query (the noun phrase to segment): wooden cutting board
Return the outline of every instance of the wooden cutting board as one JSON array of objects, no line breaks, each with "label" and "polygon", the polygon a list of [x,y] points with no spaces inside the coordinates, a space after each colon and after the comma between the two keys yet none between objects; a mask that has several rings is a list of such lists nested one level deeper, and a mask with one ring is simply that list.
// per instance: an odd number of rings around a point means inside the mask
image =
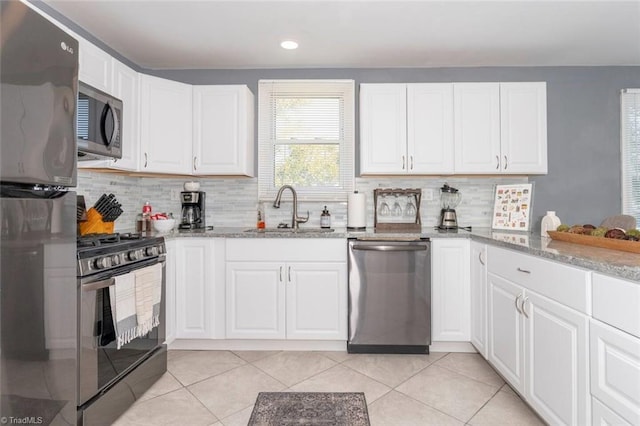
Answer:
[{"label": "wooden cutting board", "polygon": [[548,231],[550,237],[555,240],[563,241],[578,244],[598,247],[634,253],[640,253],[640,241],[632,241],[590,236],[586,235],[569,233],[568,232]]}]

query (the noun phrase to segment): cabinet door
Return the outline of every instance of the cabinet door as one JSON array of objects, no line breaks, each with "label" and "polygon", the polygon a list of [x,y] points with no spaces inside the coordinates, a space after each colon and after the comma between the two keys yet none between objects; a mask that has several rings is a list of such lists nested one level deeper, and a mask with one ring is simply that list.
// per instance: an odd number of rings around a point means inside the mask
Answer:
[{"label": "cabinet door", "polygon": [[438,84],[428,83],[424,84],[407,84],[407,140],[408,172],[418,174],[453,173],[454,169],[453,113],[453,84],[449,83]]},{"label": "cabinet door", "polygon": [[227,262],[226,297],[226,338],[258,339],[284,339],[286,335],[285,330],[285,285],[286,266],[282,263],[260,262]]},{"label": "cabinet door", "polygon": [[588,424],[589,416],[590,397],[588,383],[589,372],[588,355],[588,318],[584,315],[533,292],[527,291],[522,306],[525,328],[526,350],[525,361],[526,369],[525,398],[542,418],[550,424],[579,425]]},{"label": "cabinet door", "polygon": [[79,44],[79,80],[109,94],[113,95],[112,90],[112,66],[111,62],[112,58],[109,54],[105,52],[83,38],[78,38]]},{"label": "cabinet door", "polygon": [[254,176],[254,134],[253,130],[254,102],[254,96],[245,85],[228,85],[226,86],[194,86],[193,91],[193,173],[198,174],[213,175],[217,174]]},{"label": "cabinet door", "polygon": [[291,263],[286,266],[287,298],[287,339],[347,340],[347,278],[346,265],[342,263]]},{"label": "cabinet door", "polygon": [[406,84],[360,84],[360,174],[390,174],[407,173],[406,144],[407,143],[406,132],[407,115],[406,110]]},{"label": "cabinet door", "polygon": [[489,272],[487,276],[488,294],[488,359],[509,383],[512,387],[522,393],[524,392],[524,344],[522,316],[516,307],[516,303],[523,294],[523,288]]},{"label": "cabinet door", "polygon": [[165,300],[166,314],[165,318],[166,342],[168,345],[175,340],[176,336],[176,271],[177,241],[173,240],[165,240],[166,252],[166,289]]},{"label": "cabinet door", "polygon": [[470,271],[469,258],[470,254],[469,241],[465,239],[432,239],[432,341],[457,341],[468,342],[470,338]]},{"label": "cabinet door", "polygon": [[116,169],[134,171],[138,170],[139,162],[140,135],[139,130],[139,80],[138,73],[125,65],[114,59],[113,62],[113,91],[115,96],[123,101],[122,134],[122,158],[115,160],[110,167]]},{"label": "cabinet door", "polygon": [[547,173],[547,122],[546,99],[546,82],[529,82],[527,83],[500,83],[500,90],[501,162],[503,173]]},{"label": "cabinet door", "polygon": [[590,320],[590,333],[591,393],[617,414],[631,424],[640,425],[640,339],[596,320]]},{"label": "cabinet door", "polygon": [[470,292],[471,320],[471,342],[483,357],[487,358],[487,268],[486,264],[487,254],[486,245],[471,241],[471,271],[470,275],[471,279]]},{"label": "cabinet door", "polygon": [[213,291],[213,283],[209,282],[213,274],[213,257],[212,242],[207,239],[185,239],[185,241],[179,241],[176,253],[176,338],[190,338],[197,339],[213,337],[213,308],[214,304]]},{"label": "cabinet door", "polygon": [[497,173],[501,172],[500,145],[500,88],[499,83],[454,83],[454,118],[455,128],[454,132],[455,150],[455,173]]},{"label": "cabinet door", "polygon": [[140,119],[141,161],[140,170],[147,172],[172,173],[191,174],[192,144],[192,91],[190,85],[146,75],[141,75],[141,115]]}]

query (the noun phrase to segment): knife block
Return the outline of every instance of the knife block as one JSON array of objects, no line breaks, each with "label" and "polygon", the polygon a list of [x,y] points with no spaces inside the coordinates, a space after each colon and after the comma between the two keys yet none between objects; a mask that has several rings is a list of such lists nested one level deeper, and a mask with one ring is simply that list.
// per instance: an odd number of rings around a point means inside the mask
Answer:
[{"label": "knife block", "polygon": [[92,207],[87,210],[87,220],[79,223],[79,235],[96,234],[110,234],[114,232],[114,222],[104,222],[99,212]]}]

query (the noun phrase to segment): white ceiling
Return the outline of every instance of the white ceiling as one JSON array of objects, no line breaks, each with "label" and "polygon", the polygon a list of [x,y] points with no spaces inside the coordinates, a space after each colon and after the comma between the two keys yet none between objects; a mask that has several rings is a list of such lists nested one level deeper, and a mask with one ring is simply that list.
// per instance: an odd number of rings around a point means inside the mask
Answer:
[{"label": "white ceiling", "polygon": [[[243,0],[132,0],[44,0],[51,6],[128,59],[144,68],[159,69],[330,68],[517,66],[640,65],[640,0],[624,1],[528,1],[332,0],[247,1]],[[287,51],[278,46],[283,39],[294,39],[301,45],[296,51]]]}]

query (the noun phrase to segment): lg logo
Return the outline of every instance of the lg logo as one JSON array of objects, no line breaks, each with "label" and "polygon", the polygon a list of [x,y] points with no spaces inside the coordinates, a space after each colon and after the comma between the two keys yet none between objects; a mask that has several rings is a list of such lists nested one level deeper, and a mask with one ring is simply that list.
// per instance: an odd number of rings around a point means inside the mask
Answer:
[{"label": "lg logo", "polygon": [[63,40],[60,44],[62,50],[63,50],[73,55],[74,51],[72,47],[67,45]]}]

